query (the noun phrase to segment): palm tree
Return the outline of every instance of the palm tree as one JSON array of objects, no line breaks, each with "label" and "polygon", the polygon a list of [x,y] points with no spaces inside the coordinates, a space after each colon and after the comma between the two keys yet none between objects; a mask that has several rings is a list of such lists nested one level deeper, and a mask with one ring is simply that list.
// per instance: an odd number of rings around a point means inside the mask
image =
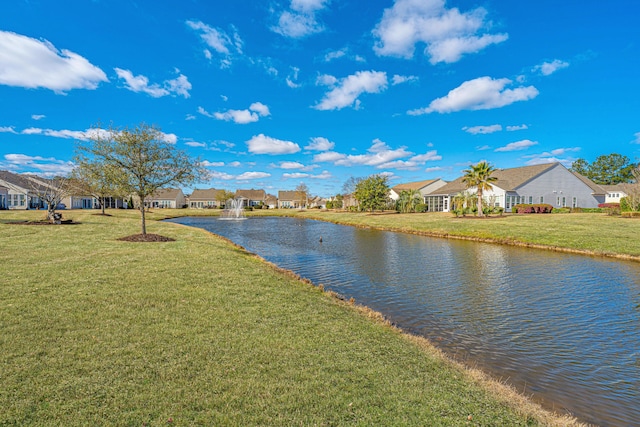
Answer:
[{"label": "palm tree", "polygon": [[477,189],[477,216],[483,216],[482,207],[482,196],[484,191],[489,191],[494,187],[490,184],[498,179],[495,177],[491,176],[496,169],[491,165],[485,161],[482,161],[475,165],[470,165],[470,168],[463,171],[464,174],[463,181],[466,184],[467,188],[476,187]]}]

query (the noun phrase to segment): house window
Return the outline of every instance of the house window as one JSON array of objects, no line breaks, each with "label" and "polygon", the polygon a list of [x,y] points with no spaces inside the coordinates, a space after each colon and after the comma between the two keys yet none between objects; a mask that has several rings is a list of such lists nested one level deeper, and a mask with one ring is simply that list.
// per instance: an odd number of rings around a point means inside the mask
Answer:
[{"label": "house window", "polygon": [[566,197],[563,196],[562,199],[562,207],[566,207]]},{"label": "house window", "polygon": [[557,206],[560,207],[561,205],[561,198],[559,197],[557,197]]},{"label": "house window", "polygon": [[577,206],[577,197],[573,197],[572,200],[572,208],[576,208]]},{"label": "house window", "polygon": [[529,196],[529,204],[533,204],[533,196]]},{"label": "house window", "polygon": [[540,204],[543,204],[544,202],[544,197],[542,196],[540,196],[539,201]]}]

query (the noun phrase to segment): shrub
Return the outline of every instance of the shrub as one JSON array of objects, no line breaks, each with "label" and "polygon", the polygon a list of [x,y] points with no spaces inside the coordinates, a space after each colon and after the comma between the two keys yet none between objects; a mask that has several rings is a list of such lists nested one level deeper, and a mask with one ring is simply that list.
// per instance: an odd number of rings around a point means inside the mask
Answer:
[{"label": "shrub", "polygon": [[419,203],[421,204],[417,204],[415,208],[415,212],[419,213],[423,213],[427,211],[427,205],[423,203]]},{"label": "shrub", "polygon": [[621,203],[602,203],[598,205],[600,213],[601,212],[605,212],[609,215],[619,215],[621,212]]},{"label": "shrub", "polygon": [[640,218],[640,212],[632,212],[626,211],[628,212],[622,212],[621,216],[624,218]]},{"label": "shrub", "polygon": [[520,214],[539,213],[550,213],[554,211],[553,206],[548,204],[517,204],[512,207],[512,212]]},{"label": "shrub", "polygon": [[598,203],[598,208],[620,208],[621,203],[600,203],[599,205]]},{"label": "shrub", "polygon": [[553,208],[552,212],[555,213],[559,213],[561,214],[566,213],[570,213],[571,211],[571,209],[566,207],[562,207],[560,208]]},{"label": "shrub", "polygon": [[333,203],[332,201],[328,201],[326,204],[326,208],[329,209],[333,209]]},{"label": "shrub", "polygon": [[625,212],[640,211],[640,203],[637,203],[634,205],[632,200],[629,197],[625,197],[621,199],[620,204],[620,208],[621,212]]}]

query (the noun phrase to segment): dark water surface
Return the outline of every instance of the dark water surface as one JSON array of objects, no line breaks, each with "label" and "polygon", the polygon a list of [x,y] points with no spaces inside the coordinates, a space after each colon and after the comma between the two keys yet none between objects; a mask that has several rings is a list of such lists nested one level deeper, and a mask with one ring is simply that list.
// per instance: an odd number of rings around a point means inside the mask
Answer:
[{"label": "dark water surface", "polygon": [[433,238],[350,227],[317,221],[291,218],[250,218],[244,221],[220,221],[211,217],[173,219],[178,223],[202,228],[225,237],[281,267],[285,268],[382,313],[401,328],[428,338],[453,357],[490,373],[496,378],[505,380],[544,405],[561,413],[569,413],[584,421],[605,426],[640,426],[640,264],[636,263],[497,245]]}]

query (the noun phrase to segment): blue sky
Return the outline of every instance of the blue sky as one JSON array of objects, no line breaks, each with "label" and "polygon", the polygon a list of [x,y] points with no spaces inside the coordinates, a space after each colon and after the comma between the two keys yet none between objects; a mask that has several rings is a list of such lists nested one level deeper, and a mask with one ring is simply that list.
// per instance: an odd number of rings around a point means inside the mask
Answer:
[{"label": "blue sky", "polygon": [[63,174],[70,171],[76,143],[96,124],[133,127],[142,122],[160,126],[168,141],[204,161],[212,179],[197,188],[264,189],[273,194],[305,183],[314,195],[329,196],[340,192],[347,178],[386,174],[392,184],[436,178],[455,179],[468,165],[485,159],[500,169],[559,160],[568,167],[578,157],[591,162],[599,155],[617,152],[638,162],[640,146],[640,3],[634,0],[507,1],[435,0],[236,0],[232,1],[104,0],[16,0],[3,3],[0,23],[0,168],[20,173]]}]

